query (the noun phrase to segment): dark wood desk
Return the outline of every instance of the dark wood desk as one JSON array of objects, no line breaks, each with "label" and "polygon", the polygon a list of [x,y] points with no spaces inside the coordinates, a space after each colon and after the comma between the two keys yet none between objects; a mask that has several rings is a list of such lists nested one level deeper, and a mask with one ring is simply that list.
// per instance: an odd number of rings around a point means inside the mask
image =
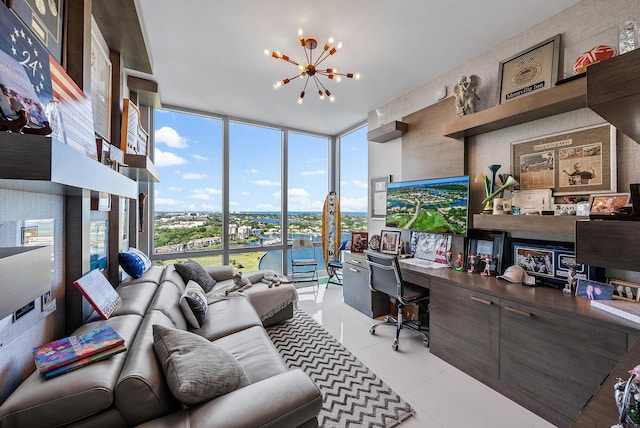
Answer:
[{"label": "dark wood desk", "polygon": [[590,419],[600,421],[592,425],[574,425],[582,427],[607,427],[615,422],[617,412],[613,399],[612,386],[618,369],[624,372],[640,362],[630,363],[620,362],[636,342],[640,334],[640,325],[592,307],[588,300],[565,294],[560,290],[546,287],[532,287],[509,283],[505,280],[446,269],[431,269],[400,262],[403,279],[431,289],[430,317],[431,339],[430,351],[434,354],[561,428]]}]

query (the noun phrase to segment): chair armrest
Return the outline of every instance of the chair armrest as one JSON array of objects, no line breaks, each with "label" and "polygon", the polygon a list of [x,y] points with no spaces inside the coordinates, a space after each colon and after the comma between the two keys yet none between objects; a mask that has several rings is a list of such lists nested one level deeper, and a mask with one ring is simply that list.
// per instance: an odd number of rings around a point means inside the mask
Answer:
[{"label": "chair armrest", "polygon": [[234,273],[234,268],[229,265],[218,266],[206,267],[205,269],[214,280],[218,281],[222,281],[233,278]]},{"label": "chair armrest", "polygon": [[322,396],[317,386],[306,374],[299,369],[295,369],[290,371],[273,376],[189,409],[183,410],[148,422],[139,426],[145,428],[164,428],[206,426],[225,427],[252,427],[268,425],[270,427],[292,427],[301,425],[317,416],[322,406]]}]

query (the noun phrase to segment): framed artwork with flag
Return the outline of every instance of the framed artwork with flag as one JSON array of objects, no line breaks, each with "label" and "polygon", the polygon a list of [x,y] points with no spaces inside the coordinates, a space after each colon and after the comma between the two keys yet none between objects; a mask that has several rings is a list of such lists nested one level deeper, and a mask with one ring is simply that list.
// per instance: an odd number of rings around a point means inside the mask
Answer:
[{"label": "framed artwork with flag", "polygon": [[9,6],[31,31],[57,61],[61,63],[63,27],[64,0],[9,0]]}]

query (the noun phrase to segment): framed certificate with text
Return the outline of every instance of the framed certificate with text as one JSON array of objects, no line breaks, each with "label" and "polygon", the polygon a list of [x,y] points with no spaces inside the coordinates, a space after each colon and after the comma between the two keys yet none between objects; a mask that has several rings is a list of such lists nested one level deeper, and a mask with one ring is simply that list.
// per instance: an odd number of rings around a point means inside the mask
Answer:
[{"label": "framed certificate with text", "polygon": [[8,5],[33,33],[59,63],[61,63],[64,7],[64,0],[9,0]]},{"label": "framed certificate with text", "polygon": [[560,36],[559,34],[528,49],[500,62],[499,73],[499,100],[500,104],[537,92],[547,89],[555,85],[558,77]]}]

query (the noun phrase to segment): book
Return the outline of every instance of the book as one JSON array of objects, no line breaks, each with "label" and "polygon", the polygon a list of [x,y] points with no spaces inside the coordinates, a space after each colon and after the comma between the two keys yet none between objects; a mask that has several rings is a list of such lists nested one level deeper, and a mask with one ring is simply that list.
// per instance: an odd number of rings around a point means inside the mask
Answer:
[{"label": "book", "polygon": [[105,326],[80,335],[73,335],[54,341],[48,343],[33,349],[33,355],[38,371],[43,374],[54,369],[124,344],[124,339],[110,326]]},{"label": "book", "polygon": [[99,361],[101,361],[119,353],[123,352],[128,348],[123,344],[117,346],[73,362],[48,371],[44,375],[45,379],[49,379],[57,376],[77,369]]},{"label": "book", "polygon": [[91,305],[98,313],[102,319],[108,319],[121,302],[121,298],[102,273],[98,269],[94,269],[74,282],[75,287],[79,290]]}]

